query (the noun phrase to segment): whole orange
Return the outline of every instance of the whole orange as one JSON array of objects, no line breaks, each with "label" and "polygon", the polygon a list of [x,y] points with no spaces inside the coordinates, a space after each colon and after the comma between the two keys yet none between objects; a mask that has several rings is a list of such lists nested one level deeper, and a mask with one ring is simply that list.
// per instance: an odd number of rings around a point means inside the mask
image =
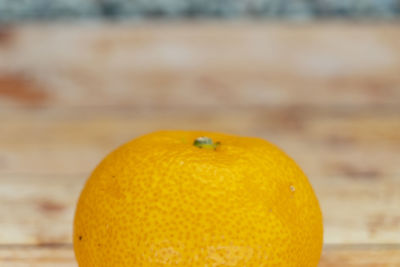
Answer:
[{"label": "whole orange", "polygon": [[316,197],[305,175],[292,159],[271,143],[258,138],[241,137],[212,132],[192,131],[159,131],[135,139],[120,147],[107,156],[96,168],[87,182],[80,196],[75,215],[73,240],[76,257],[80,267],[145,266],[294,266],[305,267],[318,265],[322,247],[323,232],[321,211]]}]

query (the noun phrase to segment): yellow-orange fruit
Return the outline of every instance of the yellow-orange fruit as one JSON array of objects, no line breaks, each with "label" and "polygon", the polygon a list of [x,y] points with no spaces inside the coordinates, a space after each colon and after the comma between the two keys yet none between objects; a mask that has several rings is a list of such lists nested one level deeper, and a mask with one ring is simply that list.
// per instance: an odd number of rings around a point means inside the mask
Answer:
[{"label": "yellow-orange fruit", "polygon": [[193,131],[159,131],[135,139],[113,151],[98,165],[87,182],[80,196],[75,215],[73,240],[76,257],[80,267],[147,266],[255,266],[316,267],[321,253],[323,236],[322,217],[317,199],[307,178],[295,162],[279,149],[267,141],[257,138],[242,137],[211,132]]}]

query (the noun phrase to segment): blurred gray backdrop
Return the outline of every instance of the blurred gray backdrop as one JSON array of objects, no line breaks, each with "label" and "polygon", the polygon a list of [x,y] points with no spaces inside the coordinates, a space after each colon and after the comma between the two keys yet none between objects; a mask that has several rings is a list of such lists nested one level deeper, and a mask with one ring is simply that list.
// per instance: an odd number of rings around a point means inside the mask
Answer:
[{"label": "blurred gray backdrop", "polygon": [[400,0],[151,0],[30,0],[0,0],[0,21],[5,22],[9,21],[30,20],[67,19],[94,19],[105,18],[114,19],[137,18],[168,18],[205,17],[226,18],[249,17],[296,19],[309,19],[323,17],[329,18],[334,17],[394,19],[400,14]]}]

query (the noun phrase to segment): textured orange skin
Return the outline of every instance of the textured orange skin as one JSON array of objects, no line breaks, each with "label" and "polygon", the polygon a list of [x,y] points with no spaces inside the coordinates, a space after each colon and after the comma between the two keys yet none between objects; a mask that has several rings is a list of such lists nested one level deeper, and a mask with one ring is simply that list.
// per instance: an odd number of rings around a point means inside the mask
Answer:
[{"label": "textured orange skin", "polygon": [[[100,163],[89,178],[80,196],[75,215],[73,240],[76,257],[80,267],[145,266],[286,266],[317,266],[321,253],[323,237],[322,217],[318,201],[306,177],[294,161],[275,146],[262,139],[236,136],[210,132],[190,131],[159,131],[135,139],[115,150]],[[203,135],[221,143],[216,150],[195,147],[192,142]]]}]

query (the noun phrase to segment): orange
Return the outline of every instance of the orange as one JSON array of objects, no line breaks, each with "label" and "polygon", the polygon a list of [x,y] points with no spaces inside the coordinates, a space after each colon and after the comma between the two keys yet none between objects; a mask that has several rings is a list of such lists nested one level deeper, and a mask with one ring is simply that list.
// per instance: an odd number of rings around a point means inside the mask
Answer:
[{"label": "orange", "polygon": [[98,165],[87,182],[80,196],[75,215],[73,240],[76,258],[80,267],[147,266],[286,266],[317,266],[320,258],[323,237],[322,216],[317,199],[307,178],[294,161],[274,145],[262,139],[198,131],[159,131],[135,139],[113,151]]}]

